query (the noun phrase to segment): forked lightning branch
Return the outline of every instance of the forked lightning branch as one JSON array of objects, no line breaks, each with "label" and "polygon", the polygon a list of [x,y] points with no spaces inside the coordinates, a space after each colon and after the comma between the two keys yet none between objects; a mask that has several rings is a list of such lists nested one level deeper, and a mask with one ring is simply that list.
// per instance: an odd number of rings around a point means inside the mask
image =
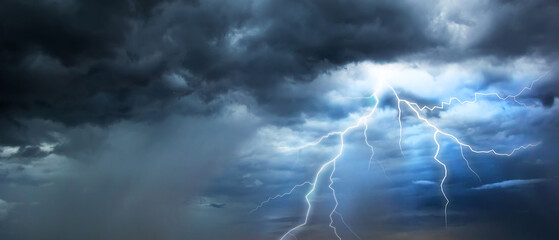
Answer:
[{"label": "forked lightning branch", "polygon": [[[454,135],[440,128],[425,116],[426,111],[442,110],[455,102],[459,104],[474,104],[478,102],[479,96],[486,97],[495,97],[503,101],[511,100],[523,106],[527,106],[517,99],[526,91],[531,90],[535,83],[547,75],[546,73],[515,94],[503,96],[497,93],[474,93],[473,100],[461,100],[455,97],[450,98],[448,102],[444,102],[436,106],[421,106],[416,102],[400,97],[397,90],[385,81],[379,81],[372,94],[366,97],[359,97],[353,99],[372,99],[375,103],[357,121],[345,129],[329,132],[315,141],[296,147],[283,147],[282,151],[294,151],[315,146],[322,143],[326,139],[335,137],[339,139],[339,148],[336,155],[322,164],[316,171],[312,180],[295,185],[288,191],[269,198],[262,202],[250,212],[257,211],[267,203],[274,200],[291,194],[298,188],[305,186],[311,186],[310,190],[305,194],[305,200],[307,205],[303,222],[291,228],[281,236],[280,240],[292,238],[296,239],[297,232],[306,226],[313,206],[310,197],[315,191],[318,185],[327,184],[335,203],[329,214],[329,226],[338,239],[342,239],[336,227],[336,223],[344,225],[355,237],[360,238],[345,222],[341,214],[337,210],[339,203],[337,197],[333,179],[336,169],[337,160],[344,154],[344,148],[345,136],[352,131],[363,128],[364,144],[370,148],[371,152],[369,160],[369,168],[374,156],[374,146],[368,141],[367,132],[369,128],[368,123],[375,115],[381,98],[388,95],[396,99],[396,107],[398,111],[399,135],[399,147],[402,154],[402,112],[403,108],[409,109],[417,119],[432,130],[432,141],[437,145],[432,160],[441,166],[443,173],[439,186],[442,197],[445,202],[444,206],[445,226],[448,222],[447,212],[450,202],[445,191],[445,184],[448,174],[447,165],[438,158],[441,148],[439,141],[444,139],[452,141],[459,146],[462,159],[466,162],[468,169],[479,178],[478,174],[472,169],[464,154],[464,149],[475,154],[490,154],[500,156],[510,156],[521,150],[536,146],[541,143],[531,143],[521,146],[512,146],[508,152],[499,152],[491,148],[477,148]],[[328,174],[328,182],[324,183],[319,179],[324,174]],[[340,222],[334,221],[334,215],[339,216]]]}]

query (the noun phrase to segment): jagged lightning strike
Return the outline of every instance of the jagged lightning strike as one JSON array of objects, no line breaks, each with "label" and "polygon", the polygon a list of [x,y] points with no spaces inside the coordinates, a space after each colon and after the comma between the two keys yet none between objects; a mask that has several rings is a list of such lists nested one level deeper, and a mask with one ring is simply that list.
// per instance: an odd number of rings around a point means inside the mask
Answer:
[{"label": "jagged lightning strike", "polygon": [[[446,136],[454,141],[460,148],[461,156],[466,163],[469,170],[481,181],[480,177],[471,167],[463,152],[464,147],[477,154],[491,154],[499,156],[510,156],[520,150],[539,145],[541,143],[529,144],[518,147],[507,153],[498,152],[493,149],[483,150],[474,149],[471,145],[465,143],[455,136],[442,130],[422,115],[423,111],[443,110],[445,106],[451,105],[453,101],[463,104],[472,104],[478,102],[478,96],[495,96],[501,100],[505,101],[510,99],[522,106],[527,106],[516,99],[527,90],[531,90],[536,82],[546,76],[550,72],[547,72],[532,82],[529,87],[524,87],[521,91],[514,95],[508,95],[503,97],[497,93],[474,93],[474,100],[468,101],[463,101],[455,97],[451,97],[448,102],[443,102],[438,106],[420,106],[416,103],[405,99],[400,98],[397,92],[391,85],[384,81],[379,81],[377,86],[372,94],[367,97],[358,97],[352,99],[374,99],[375,103],[368,113],[359,118],[354,124],[341,131],[336,131],[330,132],[315,141],[296,147],[283,147],[279,150],[288,151],[299,150],[320,144],[324,140],[332,136],[339,136],[340,140],[340,145],[338,153],[331,159],[323,164],[316,172],[312,182],[307,181],[292,187],[290,191],[271,197],[260,203],[257,207],[250,211],[250,213],[256,211],[272,200],[292,194],[298,188],[308,185],[312,186],[305,196],[307,207],[304,222],[288,230],[279,240],[282,240],[289,236],[297,239],[294,232],[307,224],[312,208],[312,204],[309,196],[314,192],[319,181],[320,176],[328,167],[332,167],[329,176],[329,183],[328,187],[331,191],[335,204],[329,215],[330,220],[329,227],[333,229],[335,236],[340,240],[342,239],[338,233],[337,229],[334,225],[334,214],[338,215],[341,221],[344,225],[356,238],[361,239],[348,225],[343,218],[342,214],[337,211],[338,203],[336,191],[332,186],[334,182],[333,177],[336,170],[336,161],[343,155],[345,135],[352,130],[364,126],[363,134],[365,144],[370,148],[371,152],[369,160],[369,169],[375,152],[373,146],[369,143],[367,138],[368,122],[374,114],[377,109],[379,102],[378,94],[382,91],[384,87],[387,87],[396,99],[397,103],[399,128],[399,146],[402,156],[404,156],[402,145],[402,123],[401,119],[402,113],[402,103],[415,113],[416,117],[428,126],[433,129],[433,140],[436,145],[436,150],[433,158],[435,162],[442,166],[444,173],[439,185],[441,193],[445,200],[444,208],[445,226],[448,224],[447,211],[450,202],[444,190],[444,184],[448,175],[447,166],[437,158],[441,148],[439,143],[438,136],[441,135]],[[384,172],[384,167],[379,163],[383,170]]]}]

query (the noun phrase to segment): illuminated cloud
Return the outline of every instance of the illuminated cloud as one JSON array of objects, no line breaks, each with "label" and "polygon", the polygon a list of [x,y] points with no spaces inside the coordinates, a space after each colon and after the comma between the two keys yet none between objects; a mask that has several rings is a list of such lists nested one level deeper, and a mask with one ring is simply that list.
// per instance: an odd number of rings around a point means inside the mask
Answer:
[{"label": "illuminated cloud", "polygon": [[427,180],[416,180],[412,182],[413,184],[420,185],[428,186],[431,185],[436,185],[437,183],[433,181]]}]

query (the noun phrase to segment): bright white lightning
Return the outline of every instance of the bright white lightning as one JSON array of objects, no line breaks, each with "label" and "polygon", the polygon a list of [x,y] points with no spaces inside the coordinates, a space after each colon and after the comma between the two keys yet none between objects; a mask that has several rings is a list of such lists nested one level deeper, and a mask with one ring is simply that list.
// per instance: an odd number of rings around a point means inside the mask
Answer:
[{"label": "bright white lightning", "polygon": [[437,137],[436,137],[439,132],[438,130],[434,133],[433,137],[435,144],[436,142],[437,147],[436,152],[433,158],[438,163],[443,166],[444,172],[444,176],[441,181],[440,185],[440,189],[442,194],[443,195],[446,202],[445,201],[444,211],[445,221],[445,225],[446,227],[448,223],[447,214],[447,209],[450,202],[444,190],[444,183],[447,177],[447,166],[436,157],[438,156],[440,149],[440,145],[438,142]]},{"label": "bright white lightning", "polygon": [[386,82],[380,81],[374,93],[367,97],[360,97],[354,99],[374,99],[375,103],[371,110],[365,115],[359,118],[356,123],[341,131],[336,131],[330,132],[313,142],[296,147],[283,147],[279,150],[288,151],[299,150],[320,144],[324,140],[332,136],[340,136],[340,148],[337,154],[333,158],[326,162],[318,169],[312,182],[306,182],[296,185],[288,192],[271,197],[259,204],[252,212],[257,210],[270,201],[279,198],[292,194],[294,190],[308,184],[312,186],[305,196],[307,205],[307,209],[304,222],[292,228],[279,239],[282,240],[289,236],[296,238],[294,232],[307,224],[312,207],[309,197],[315,190],[319,182],[319,178],[326,168],[331,167],[329,178],[330,183],[328,187],[331,191],[335,204],[329,215],[330,220],[329,227],[332,228],[336,237],[341,240],[334,223],[333,215],[337,214],[340,218],[342,222],[355,237],[360,238],[345,222],[342,215],[337,210],[339,203],[336,195],[336,191],[333,187],[333,176],[335,172],[337,160],[343,155],[345,134],[363,125],[365,130],[363,132],[366,145],[371,149],[371,155],[369,159],[369,168],[374,155],[374,148],[368,141],[367,134],[368,126],[368,122],[375,112],[379,104],[379,100],[377,96],[384,86],[388,87],[397,101],[399,128],[399,146],[402,156],[404,156],[402,145],[402,126],[401,117],[402,113],[401,104],[404,103],[410,110],[414,112],[418,119],[434,130],[433,136],[433,140],[437,147],[433,159],[444,168],[444,174],[439,185],[441,193],[445,200],[444,210],[445,222],[445,227],[448,223],[447,210],[450,201],[444,189],[444,184],[448,174],[447,165],[438,159],[439,152],[441,147],[438,141],[438,135],[447,136],[459,145],[462,157],[465,161],[469,170],[481,181],[480,177],[471,167],[463,152],[464,147],[477,154],[491,154],[499,156],[510,156],[520,150],[539,145],[540,143],[526,145],[518,147],[507,153],[498,152],[493,149],[483,150],[476,150],[472,146],[461,141],[455,136],[441,130],[426,118],[421,115],[421,112],[426,109],[432,111],[437,109],[442,110],[445,105],[451,105],[454,100],[462,104],[467,104],[476,103],[478,100],[477,96],[496,96],[503,101],[512,99],[519,104],[524,106],[526,105],[516,100],[524,91],[532,89],[533,85],[547,74],[546,73],[534,81],[533,81],[529,87],[524,87],[518,94],[502,97],[496,93],[474,93],[474,101],[463,101],[455,97],[450,98],[449,102],[444,102],[439,106],[430,107],[426,106],[420,107],[417,103],[401,98],[393,87]]},{"label": "bright white lightning", "polygon": [[[329,227],[333,229],[335,234],[337,238],[341,240],[336,228],[333,224],[333,215],[336,211],[338,204],[336,195],[335,190],[332,186],[333,185],[333,181],[332,177],[336,169],[335,166],[337,159],[343,155],[344,143],[344,138],[345,134],[354,129],[358,127],[362,124],[372,116],[376,110],[379,102],[377,96],[376,98],[376,93],[372,95],[375,99],[375,104],[372,110],[366,115],[360,118],[359,119],[356,124],[353,125],[340,132],[333,132],[329,133],[313,143],[304,145],[302,148],[311,146],[316,145],[320,143],[329,136],[338,135],[340,136],[340,149],[338,153],[334,158],[327,162],[322,165],[316,173],[313,181],[311,190],[305,195],[305,199],[307,204],[307,209],[304,222],[291,229],[284,234],[280,239],[281,240],[287,236],[292,234],[296,230],[306,225],[308,221],[312,207],[309,197],[316,189],[316,185],[321,174],[328,166],[332,165],[332,170],[329,177],[330,181],[329,187],[332,191],[332,195],[336,203],[329,216],[330,220]],[[301,147],[296,148],[292,148],[296,150],[301,149]]]},{"label": "bright white lightning", "polygon": [[293,234],[288,234],[296,240],[298,240],[298,238]]},{"label": "bright white lightning", "polygon": [[341,213],[340,213],[336,211],[335,213],[339,216],[342,222],[351,233],[357,238],[361,240],[361,239],[358,234],[353,231],[345,221]]},{"label": "bright white lightning", "polygon": [[275,199],[284,197],[284,196],[292,194],[297,188],[302,187],[308,184],[312,186],[314,184],[312,183],[307,181],[297,185],[293,186],[291,190],[287,192],[280,194],[277,195],[273,197],[270,197],[266,200],[260,203],[256,208],[252,209],[249,213],[252,213],[256,211],[262,207],[265,204]]},{"label": "bright white lightning", "polygon": [[372,161],[375,153],[374,148],[368,141],[367,131],[368,129],[368,125],[366,122],[365,125],[363,133],[365,141],[365,144],[370,148],[371,152],[371,154],[369,160],[368,166],[368,170],[370,170],[371,164]]},{"label": "bright white lightning", "polygon": [[466,163],[469,170],[474,174],[475,174],[479,181],[482,182],[481,178],[471,167],[468,160],[465,156],[463,151],[463,147],[464,146],[460,145],[460,149],[461,155],[463,159]]},{"label": "bright white lightning", "polygon": [[491,92],[492,93],[484,93],[474,92],[474,100],[468,101],[464,101],[459,99],[455,97],[451,97],[448,102],[442,102],[440,106],[434,106],[430,107],[426,106],[420,107],[415,103],[412,103],[419,108],[420,111],[426,110],[433,111],[437,109],[442,110],[445,105],[451,105],[453,101],[455,101],[462,105],[467,104],[477,103],[478,99],[478,96],[495,96],[501,100],[504,101],[511,99],[519,105],[526,106],[526,104],[518,101],[517,97],[521,95],[527,90],[532,90],[534,84],[542,79],[549,74],[550,70],[541,75],[533,81],[532,81],[530,85],[521,89],[517,94],[513,95],[501,96],[500,94]]}]

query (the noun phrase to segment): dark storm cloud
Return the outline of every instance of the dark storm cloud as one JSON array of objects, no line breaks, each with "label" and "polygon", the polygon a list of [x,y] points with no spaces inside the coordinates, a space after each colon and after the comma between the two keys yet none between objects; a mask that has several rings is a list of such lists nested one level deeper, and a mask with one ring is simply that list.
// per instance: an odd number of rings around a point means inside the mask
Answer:
[{"label": "dark storm cloud", "polygon": [[546,56],[556,57],[558,53],[557,42],[559,39],[559,28],[556,23],[559,19],[559,2],[551,0],[525,1],[506,0],[496,2],[492,10],[494,13],[491,17],[488,28],[487,33],[476,42],[473,47],[482,52],[504,57],[513,57],[533,54],[536,53]]},{"label": "dark storm cloud", "polygon": [[0,57],[2,74],[1,107],[2,115],[10,119],[22,117],[39,117],[71,124],[77,124],[88,121],[98,123],[110,122],[119,118],[130,117],[132,112],[131,94],[136,91],[141,94],[140,90],[147,85],[163,66],[156,61],[135,61],[121,57],[127,36],[131,30],[131,21],[147,18],[149,12],[157,3],[150,1],[135,3],[134,8],[126,2],[116,3],[112,1],[45,1],[41,2],[19,1],[3,1],[1,9],[3,37],[1,41],[2,53]]},{"label": "dark storm cloud", "polygon": [[[209,100],[229,89],[243,89],[251,93],[273,113],[286,116],[306,111],[320,111],[320,107],[306,99],[297,98],[276,89],[277,84],[286,81],[310,81],[319,73],[353,62],[364,60],[385,61],[439,47],[448,46],[446,35],[436,34],[431,23],[438,10],[412,1],[327,1],[242,1],[233,3],[217,1],[47,1],[39,2],[17,1],[2,1],[2,31],[0,65],[2,73],[0,111],[8,120],[3,120],[3,125],[10,124],[14,127],[14,119],[39,117],[73,125],[85,123],[106,124],[120,119],[149,118],[164,114],[167,107],[178,98],[197,91],[203,99]],[[494,3],[495,15],[490,30],[475,43],[473,49],[484,54],[503,56],[516,56],[536,52],[544,54],[555,51],[554,44],[559,32],[551,20],[557,18],[557,3],[538,1],[528,3],[512,2]],[[550,97],[543,99],[549,105]]]},{"label": "dark storm cloud", "polygon": [[[197,90],[208,99],[230,88],[247,88],[264,102],[274,105],[286,99],[274,92],[272,87],[286,79],[309,81],[318,73],[330,68],[365,59],[387,60],[435,45],[436,41],[427,34],[428,18],[419,4],[384,1],[272,1],[231,3],[215,1],[204,1],[199,3],[142,1],[119,2],[107,1],[46,1],[42,2],[4,1],[2,5],[2,48],[1,61],[2,81],[0,106],[3,115],[11,119],[40,117],[73,125],[89,122],[100,124],[151,114],[146,109],[163,108],[176,98]],[[174,76],[179,85],[178,89],[166,80]],[[279,114],[290,114],[298,109],[280,109]],[[293,100],[295,105],[303,100]]]}]

